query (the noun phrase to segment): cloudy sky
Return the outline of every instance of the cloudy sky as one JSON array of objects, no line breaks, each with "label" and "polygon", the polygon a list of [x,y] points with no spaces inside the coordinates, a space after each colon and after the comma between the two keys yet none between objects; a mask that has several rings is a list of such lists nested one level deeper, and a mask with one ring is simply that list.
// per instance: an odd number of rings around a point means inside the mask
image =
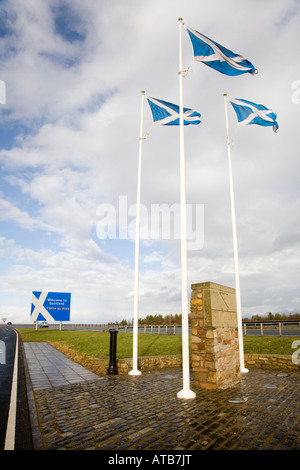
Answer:
[{"label": "cloudy sky", "polygon": [[[71,321],[100,323],[132,318],[134,281],[134,229],[141,104],[141,93],[179,104],[178,57],[179,16],[189,26],[250,60],[258,70],[258,74],[227,77],[194,60],[188,34],[183,30],[183,67],[190,69],[184,80],[184,105],[202,113],[201,125],[185,127],[186,192],[197,242],[188,251],[188,284],[209,281],[234,287],[234,271],[224,101],[223,94],[264,104],[278,114],[279,131],[254,125],[239,128],[232,108],[228,108],[236,208],[243,315],[299,311],[300,307],[299,237],[300,233],[299,144],[300,85],[299,44],[300,0],[142,0],[0,0],[0,79],[6,83],[6,104],[0,106],[0,322],[4,316],[14,322],[29,322],[32,291],[72,292]],[[179,203],[179,128],[153,126],[149,106],[145,101],[142,177],[142,193],[144,234],[140,249],[140,315],[181,313],[180,242],[173,233],[163,239],[150,211],[159,205],[169,208]]]}]

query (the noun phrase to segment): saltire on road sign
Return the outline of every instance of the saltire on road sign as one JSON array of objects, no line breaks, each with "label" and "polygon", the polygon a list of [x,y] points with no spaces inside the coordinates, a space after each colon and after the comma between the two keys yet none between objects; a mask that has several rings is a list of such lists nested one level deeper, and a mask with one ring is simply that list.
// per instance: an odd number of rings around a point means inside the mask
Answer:
[{"label": "saltire on road sign", "polygon": [[70,321],[70,313],[71,293],[49,292],[33,291],[32,294],[31,315],[30,315],[32,322],[39,321]]}]

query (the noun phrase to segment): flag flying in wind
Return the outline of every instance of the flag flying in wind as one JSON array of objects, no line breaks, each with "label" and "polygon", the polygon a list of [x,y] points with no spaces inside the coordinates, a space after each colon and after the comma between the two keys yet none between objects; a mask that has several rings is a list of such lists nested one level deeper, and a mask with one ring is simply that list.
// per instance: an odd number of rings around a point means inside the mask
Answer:
[{"label": "flag flying in wind", "polygon": [[198,32],[190,28],[186,27],[188,33],[194,50],[194,59],[203,63],[226,75],[234,76],[246,73],[256,74],[257,71],[251,62],[240,55],[236,54]]},{"label": "flag flying in wind", "polygon": [[[151,97],[148,97],[147,99],[152,112],[153,120],[154,123],[158,123],[164,125],[180,125],[180,111],[179,106],[168,102]],[[195,124],[200,124],[201,120],[201,114],[191,109],[187,108],[183,108],[183,115],[184,125]]]},{"label": "flag flying in wind", "polygon": [[257,124],[263,126],[273,126],[274,133],[278,130],[279,126],[276,120],[278,116],[273,111],[260,104],[257,104],[247,100],[241,99],[229,99],[230,102],[236,114],[238,121],[238,125]]}]

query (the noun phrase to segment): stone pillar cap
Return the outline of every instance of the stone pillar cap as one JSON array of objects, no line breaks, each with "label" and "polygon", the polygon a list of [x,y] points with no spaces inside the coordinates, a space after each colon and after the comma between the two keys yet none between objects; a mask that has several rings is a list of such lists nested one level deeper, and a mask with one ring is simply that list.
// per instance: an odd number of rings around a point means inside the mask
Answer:
[{"label": "stone pillar cap", "polygon": [[222,285],[212,282],[203,282],[201,283],[196,283],[191,285],[191,289],[194,290],[201,288],[203,289],[204,288],[214,289],[231,292],[235,293],[235,289],[234,288]]}]

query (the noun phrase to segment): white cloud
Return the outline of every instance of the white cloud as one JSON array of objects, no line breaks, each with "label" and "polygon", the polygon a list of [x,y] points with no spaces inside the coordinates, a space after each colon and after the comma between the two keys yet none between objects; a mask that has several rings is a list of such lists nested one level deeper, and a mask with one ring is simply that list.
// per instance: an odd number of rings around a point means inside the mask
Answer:
[{"label": "white cloud", "polygon": [[[243,309],[245,313],[260,313],[273,310],[297,310],[299,249],[299,187],[298,126],[300,107],[292,101],[292,83],[299,78],[299,68],[295,60],[299,39],[299,3],[295,0],[238,1],[184,2],[149,0],[140,3],[136,0],[107,2],[92,0],[84,4],[78,1],[11,0],[3,3],[7,14],[0,53],[3,66],[1,76],[7,86],[7,106],[2,108],[4,132],[16,139],[0,147],[2,240],[5,246],[0,252],[5,262],[0,277],[2,288],[0,303],[13,314],[15,304],[19,319],[28,320],[21,303],[30,302],[30,291],[37,289],[71,290],[74,321],[80,321],[84,308],[86,318],[97,322],[132,317],[134,244],[99,240],[96,235],[97,207],[105,203],[118,206],[119,196],[127,196],[129,206],[136,202],[136,188],[141,89],[152,96],[178,103],[178,17],[182,16],[186,24],[248,58],[260,70],[256,76],[226,77],[193,60],[188,35],[183,35],[184,66],[191,67],[184,81],[184,103],[202,113],[201,126],[185,129],[187,203],[204,204],[205,234],[204,246],[200,251],[188,252],[189,282],[211,281],[234,286],[234,279],[227,156],[223,93],[263,103],[278,113],[279,130],[276,136],[271,130],[253,126],[238,128],[231,108],[229,114],[238,230]],[[153,127],[149,110],[145,102],[144,131],[149,134],[143,145],[142,202],[149,210],[152,204],[179,203],[179,168],[178,129]],[[180,312],[180,245],[174,240],[159,242],[149,240],[141,242],[141,313]]]}]

